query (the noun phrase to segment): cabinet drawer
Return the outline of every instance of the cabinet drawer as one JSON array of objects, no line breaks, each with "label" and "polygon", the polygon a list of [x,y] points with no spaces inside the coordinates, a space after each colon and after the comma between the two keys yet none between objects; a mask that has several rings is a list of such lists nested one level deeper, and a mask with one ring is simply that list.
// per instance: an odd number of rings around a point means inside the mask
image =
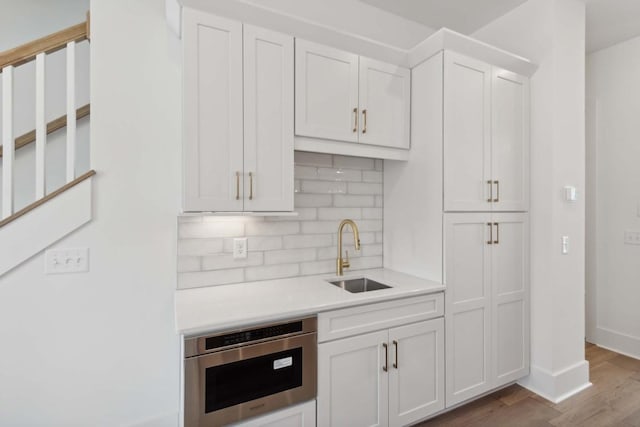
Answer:
[{"label": "cabinet drawer", "polygon": [[443,316],[444,312],[444,292],[434,294],[366,305],[318,314],[318,341],[323,342],[347,337],[396,326]]}]

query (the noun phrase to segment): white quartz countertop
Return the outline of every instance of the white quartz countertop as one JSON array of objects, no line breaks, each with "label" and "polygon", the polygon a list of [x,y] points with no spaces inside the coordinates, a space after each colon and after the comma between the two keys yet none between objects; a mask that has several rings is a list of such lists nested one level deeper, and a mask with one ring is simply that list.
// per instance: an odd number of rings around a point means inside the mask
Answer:
[{"label": "white quartz countertop", "polygon": [[446,288],[443,284],[386,269],[376,269],[349,272],[339,279],[366,277],[390,286],[392,288],[360,293],[351,293],[327,282],[338,278],[333,274],[328,274],[215,286],[177,291],[175,296],[176,326],[178,332],[187,336],[205,333],[314,314],[331,310],[439,292]]}]

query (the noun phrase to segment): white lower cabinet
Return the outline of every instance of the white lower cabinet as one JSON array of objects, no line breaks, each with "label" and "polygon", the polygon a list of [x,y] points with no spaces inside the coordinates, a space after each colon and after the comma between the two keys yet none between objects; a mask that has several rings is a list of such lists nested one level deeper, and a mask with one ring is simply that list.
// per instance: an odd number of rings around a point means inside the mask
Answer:
[{"label": "white lower cabinet", "polygon": [[233,424],[233,427],[316,427],[316,402],[314,400],[308,402],[288,407],[283,409],[263,416],[252,418],[241,423]]},{"label": "white lower cabinet", "polygon": [[445,215],[445,281],[447,285],[446,310],[446,406],[450,407],[527,375],[529,371],[529,241],[527,213],[457,213]]},{"label": "white lower cabinet", "polygon": [[[440,318],[418,322],[319,344],[318,357],[318,425],[339,427],[378,426],[406,426],[444,409],[444,320]],[[383,326],[386,320],[382,317],[379,324]]]}]

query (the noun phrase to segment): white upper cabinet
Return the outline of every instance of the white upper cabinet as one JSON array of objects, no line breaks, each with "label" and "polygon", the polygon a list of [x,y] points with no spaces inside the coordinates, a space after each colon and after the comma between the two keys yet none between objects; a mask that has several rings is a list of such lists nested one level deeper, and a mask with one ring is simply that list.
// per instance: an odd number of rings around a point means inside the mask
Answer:
[{"label": "white upper cabinet", "polygon": [[296,135],[358,142],[358,55],[302,40],[296,39]]},{"label": "white upper cabinet", "polygon": [[367,144],[409,149],[410,133],[410,70],[405,68],[362,57],[360,59],[359,99],[361,119],[359,142]]},{"label": "white upper cabinet", "polygon": [[184,211],[242,211],[243,201],[241,196],[243,175],[243,92],[242,23],[190,10],[185,8],[183,45],[184,51],[184,125]]},{"label": "white upper cabinet", "polygon": [[[296,135],[327,140],[350,142],[397,149],[410,149],[410,70],[405,68],[363,57],[325,46],[298,39],[296,39]],[[342,150],[340,154],[350,154]],[[359,154],[355,150],[352,154]]]},{"label": "white upper cabinet", "polygon": [[499,69],[494,67],[492,71],[492,131],[491,135],[492,147],[492,178],[495,190],[493,207],[493,211],[529,211],[529,79],[523,77],[508,71]]},{"label": "white upper cabinet", "polygon": [[293,211],[293,83],[293,37],[270,31],[185,8],[183,41],[184,51],[184,190],[183,210],[189,212],[207,211],[228,212],[255,211]]},{"label": "white upper cabinet", "polygon": [[451,52],[446,52],[444,63],[444,211],[528,211],[529,161],[529,118],[528,79],[510,72],[495,68],[486,63]]},{"label": "white upper cabinet", "polygon": [[294,131],[294,96],[293,92],[294,54],[293,38],[288,36],[244,24],[244,187],[244,211],[292,211],[294,207],[294,179],[293,175],[294,153],[293,143]]}]

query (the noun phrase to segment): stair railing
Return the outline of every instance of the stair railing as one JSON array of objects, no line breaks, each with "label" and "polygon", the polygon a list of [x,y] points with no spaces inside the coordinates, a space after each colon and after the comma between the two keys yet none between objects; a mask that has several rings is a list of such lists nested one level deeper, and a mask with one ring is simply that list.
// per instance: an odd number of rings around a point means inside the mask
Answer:
[{"label": "stair railing", "polygon": [[[2,79],[2,153],[2,199],[0,221],[4,222],[14,215],[14,170],[15,150],[35,139],[35,172],[36,204],[45,197],[45,150],[47,134],[62,127],[61,122],[67,125],[65,188],[77,180],[75,165],[76,122],[79,117],[88,111],[88,106],[76,110],[75,99],[76,80],[75,73],[76,43],[90,39],[90,18],[87,12],[87,21],[0,53],[0,72]],[[35,98],[36,120],[35,131],[23,135],[16,140],[13,127],[14,99],[14,71],[16,67],[35,60],[35,77],[36,93]],[[45,63],[46,55],[66,48],[66,117],[61,117],[50,123],[46,123],[45,108],[45,78],[46,74]]]}]

